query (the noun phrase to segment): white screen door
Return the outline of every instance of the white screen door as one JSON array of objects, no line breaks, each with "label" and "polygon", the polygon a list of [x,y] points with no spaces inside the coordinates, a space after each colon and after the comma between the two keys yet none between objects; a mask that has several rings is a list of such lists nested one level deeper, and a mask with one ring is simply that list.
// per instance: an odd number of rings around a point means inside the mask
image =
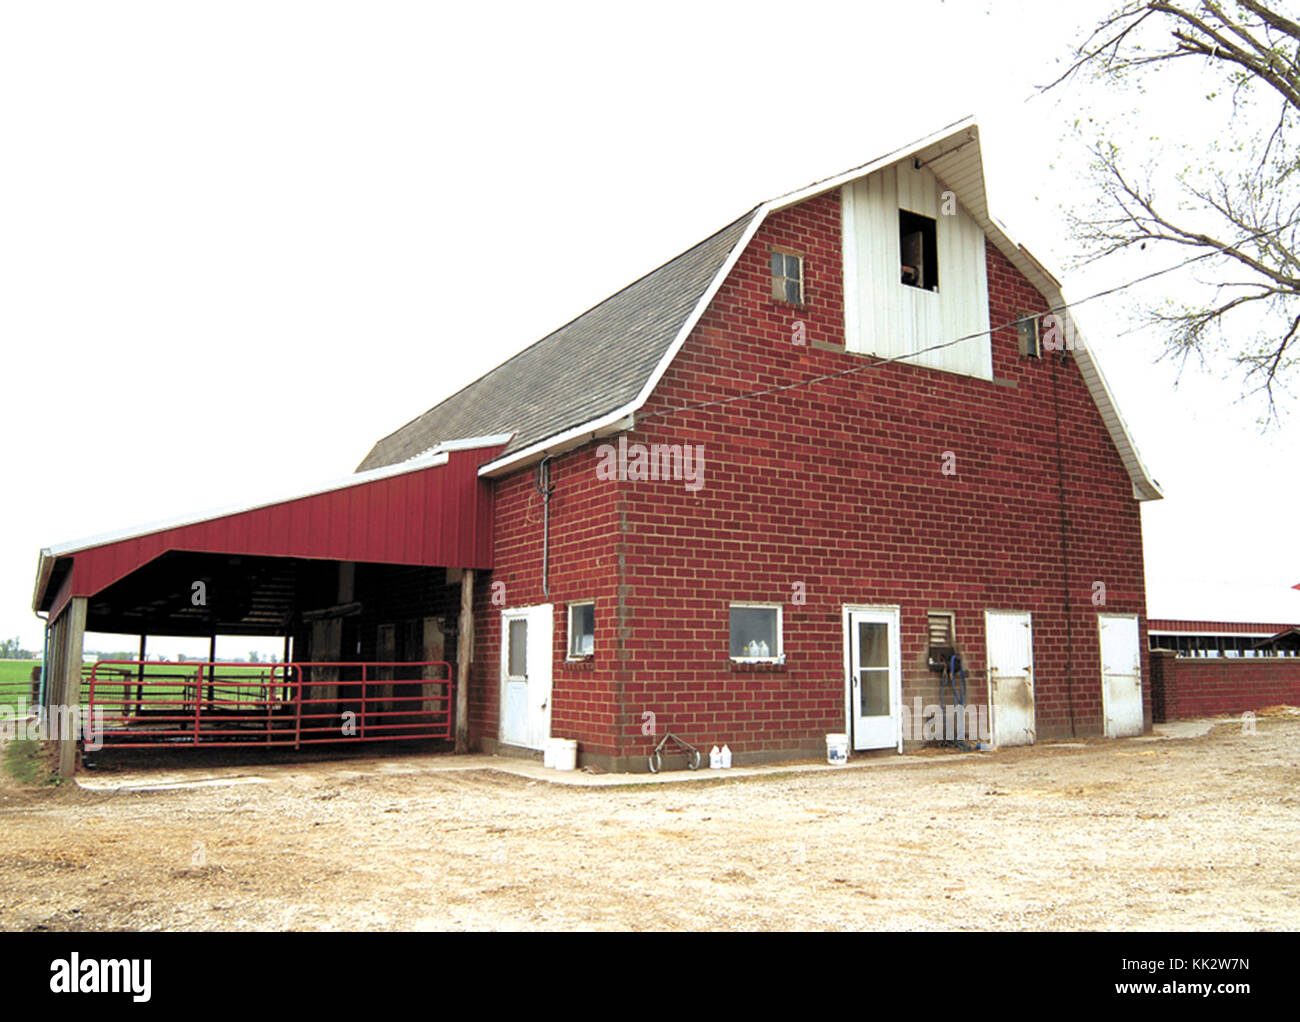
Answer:
[{"label": "white screen door", "polygon": [[1000,746],[1033,744],[1036,736],[1035,692],[1033,662],[1031,617],[1030,613],[986,611],[987,670],[989,685],[991,725],[994,744]]},{"label": "white screen door", "polygon": [[1107,737],[1124,737],[1142,734],[1144,726],[1142,699],[1138,615],[1100,614],[1098,618],[1101,659],[1103,707],[1105,718],[1105,733]]},{"label": "white screen door", "polygon": [[901,679],[899,645],[899,613],[897,608],[845,608],[847,678],[850,729],[853,748],[859,750],[900,747],[899,714],[901,703]]},{"label": "white screen door", "polygon": [[552,652],[553,608],[550,604],[504,611],[502,616],[501,707],[500,737],[503,743],[532,749],[542,749],[550,736],[550,706],[552,682]]}]

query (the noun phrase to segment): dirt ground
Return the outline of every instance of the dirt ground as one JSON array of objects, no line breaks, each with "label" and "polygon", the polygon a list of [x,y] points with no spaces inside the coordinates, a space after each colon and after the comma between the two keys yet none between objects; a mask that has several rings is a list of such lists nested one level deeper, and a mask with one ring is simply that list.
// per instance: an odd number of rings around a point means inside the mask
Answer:
[{"label": "dirt ground", "polygon": [[127,929],[1282,929],[1300,929],[1300,717],[1261,718],[1253,736],[1234,723],[1192,739],[1100,741],[1005,751],[959,759],[946,755],[892,757],[869,767],[679,784],[586,788],[565,786],[492,771],[430,771],[428,757],[401,757],[371,771],[362,764],[303,764],[257,773],[266,783],[133,793],[21,787],[9,777],[0,782],[0,927],[8,930]]}]

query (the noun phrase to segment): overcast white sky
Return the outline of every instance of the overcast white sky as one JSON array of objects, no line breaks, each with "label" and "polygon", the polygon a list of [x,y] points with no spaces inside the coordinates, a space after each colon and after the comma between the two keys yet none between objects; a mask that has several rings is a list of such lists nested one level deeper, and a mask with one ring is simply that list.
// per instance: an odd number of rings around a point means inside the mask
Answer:
[{"label": "overcast white sky", "polygon": [[[1060,271],[1077,252],[1059,212],[1083,193],[1083,167],[1064,130],[1080,112],[1139,131],[1195,140],[1210,122],[1192,90],[1148,93],[1136,115],[1119,117],[1133,103],[1083,87],[1026,102],[1107,3],[709,3],[496,5],[242,2],[213,3],[6,3],[0,17],[0,328],[7,385],[0,413],[6,486],[0,547],[0,631],[39,649],[41,626],[29,606],[41,546],[350,473],[372,443],[499,362],[764,199],[858,164],[971,112],[980,117],[992,210],[1029,249]],[[1089,304],[1079,316],[1166,500],[1143,507],[1150,616],[1300,621],[1300,568],[1294,552],[1296,424],[1260,434],[1237,376],[1185,375],[1154,361],[1159,338],[1133,327],[1132,297]],[[1134,275],[1134,263],[1103,262],[1061,277],[1076,298]]]}]

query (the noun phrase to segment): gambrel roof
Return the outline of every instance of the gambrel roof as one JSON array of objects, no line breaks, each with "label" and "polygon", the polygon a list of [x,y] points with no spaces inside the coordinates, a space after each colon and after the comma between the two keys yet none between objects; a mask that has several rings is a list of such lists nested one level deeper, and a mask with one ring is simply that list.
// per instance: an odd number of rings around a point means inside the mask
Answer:
[{"label": "gambrel roof", "polygon": [[1058,281],[989,214],[977,125],[971,117],[856,168],[765,202],[704,241],[573,320],[375,444],[358,469],[367,470],[403,461],[457,437],[502,433],[514,435],[501,455],[481,469],[483,475],[496,475],[596,437],[627,430],[767,216],[909,158],[922,162],[950,189],[989,239],[1065,319],[1077,342],[1074,358],[1133,484],[1136,500],[1161,499],[1161,490],[1143,464],[1093,353],[1083,343]]},{"label": "gambrel roof", "polygon": [[664,356],[731,252],[737,247],[756,211],[752,211],[524,350],[375,445],[358,469],[368,470],[416,456],[446,439],[488,433],[514,433],[504,455],[508,457],[571,427],[577,427],[632,401]]}]

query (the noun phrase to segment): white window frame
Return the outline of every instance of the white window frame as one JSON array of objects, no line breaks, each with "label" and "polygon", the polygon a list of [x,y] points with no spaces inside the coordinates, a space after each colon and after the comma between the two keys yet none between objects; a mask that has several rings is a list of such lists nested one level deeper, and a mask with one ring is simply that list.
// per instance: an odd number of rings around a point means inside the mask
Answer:
[{"label": "white window frame", "polygon": [[[587,599],[568,603],[567,648],[566,659],[570,661],[578,661],[591,659],[594,655],[595,649],[595,618],[594,611],[595,599]],[[590,652],[578,652],[574,650],[574,611],[579,608],[591,606],[593,612],[592,633],[592,648]]]},{"label": "white window frame", "polygon": [[[1018,313],[1016,318],[1017,340],[1020,356],[1039,359],[1043,358],[1042,341],[1040,326],[1040,316],[1035,313]],[[1022,336],[1021,326],[1026,323],[1030,324],[1032,331],[1032,337],[1026,338]]]},{"label": "white window frame", "polygon": [[[774,245],[769,251],[769,271],[771,271],[771,257],[779,254],[782,258],[782,270],[781,277],[772,272],[772,300],[800,308],[807,306],[806,266],[806,258],[803,253],[782,248]],[[785,274],[785,258],[792,258],[797,260],[798,271],[799,275],[796,282],[799,288],[799,300],[795,303],[785,296],[785,284],[795,279]],[[781,295],[775,293],[778,280],[781,284]]]},{"label": "white window frame", "polygon": [[[728,602],[728,658],[735,663],[761,663],[784,664],[785,660],[783,629],[783,605],[779,603],[751,602]],[[734,656],[730,654],[730,618],[732,609],[764,609],[776,611],[776,627],[775,632],[777,648],[772,655],[765,657]]]},{"label": "white window frame", "polygon": [[[528,681],[527,649],[529,625],[528,608],[506,610],[502,612],[505,633],[504,654],[502,662],[502,681]],[[510,657],[512,645],[511,626],[513,622],[523,622],[525,629],[525,652],[524,673],[520,675],[510,674]]]}]

